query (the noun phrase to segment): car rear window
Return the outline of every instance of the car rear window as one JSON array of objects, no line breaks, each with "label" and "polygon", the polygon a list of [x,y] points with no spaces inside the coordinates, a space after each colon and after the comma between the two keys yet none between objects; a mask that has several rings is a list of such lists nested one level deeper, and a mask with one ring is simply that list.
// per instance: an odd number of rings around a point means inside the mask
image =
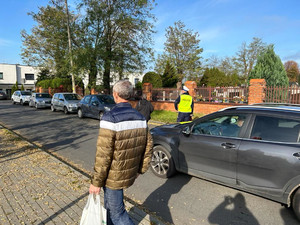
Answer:
[{"label": "car rear window", "polygon": [[68,100],[80,100],[79,96],[76,94],[64,94],[65,99]]},{"label": "car rear window", "polygon": [[284,142],[300,142],[300,122],[299,120],[279,118],[274,117],[262,116],[256,116],[251,134],[251,139],[265,140],[269,141]]},{"label": "car rear window", "polygon": [[31,95],[31,92],[21,91],[21,94],[24,95]]},{"label": "car rear window", "polygon": [[51,98],[50,94],[49,94],[43,93],[45,94],[36,94],[36,98]]},{"label": "car rear window", "polygon": [[97,97],[99,101],[103,104],[103,103],[108,104],[115,104],[113,97],[110,95],[98,95]]}]

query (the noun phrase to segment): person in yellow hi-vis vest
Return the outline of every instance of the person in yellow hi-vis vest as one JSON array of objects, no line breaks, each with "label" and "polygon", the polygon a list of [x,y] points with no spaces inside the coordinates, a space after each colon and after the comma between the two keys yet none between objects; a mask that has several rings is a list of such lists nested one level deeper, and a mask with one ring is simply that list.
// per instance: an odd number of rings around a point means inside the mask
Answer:
[{"label": "person in yellow hi-vis vest", "polygon": [[183,86],[183,89],[181,95],[176,99],[174,104],[175,106],[175,108],[178,112],[177,122],[191,121],[191,117],[193,113],[194,104],[192,96],[190,96],[188,92],[190,90],[185,86]]}]

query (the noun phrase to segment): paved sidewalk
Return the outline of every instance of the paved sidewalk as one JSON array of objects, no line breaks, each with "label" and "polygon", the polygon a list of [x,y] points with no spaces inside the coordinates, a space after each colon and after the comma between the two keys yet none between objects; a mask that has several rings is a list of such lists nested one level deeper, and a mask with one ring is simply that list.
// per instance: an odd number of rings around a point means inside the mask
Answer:
[{"label": "paved sidewalk", "polygon": [[[0,126],[0,225],[13,224],[79,224],[81,214],[87,200],[89,184],[89,178],[83,175],[59,160],[29,143],[13,133]],[[155,217],[151,216],[129,202],[125,202],[126,207],[134,221],[142,221],[138,224],[164,224]]]}]

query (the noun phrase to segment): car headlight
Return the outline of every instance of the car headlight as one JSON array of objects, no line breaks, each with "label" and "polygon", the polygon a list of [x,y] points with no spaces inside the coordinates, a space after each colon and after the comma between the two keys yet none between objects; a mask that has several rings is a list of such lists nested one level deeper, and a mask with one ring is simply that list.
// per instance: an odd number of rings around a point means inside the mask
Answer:
[{"label": "car headlight", "polygon": [[77,104],[70,104],[69,107],[77,107]]},{"label": "car headlight", "polygon": [[110,111],[110,108],[106,106],[104,106],[104,108],[106,111]]}]

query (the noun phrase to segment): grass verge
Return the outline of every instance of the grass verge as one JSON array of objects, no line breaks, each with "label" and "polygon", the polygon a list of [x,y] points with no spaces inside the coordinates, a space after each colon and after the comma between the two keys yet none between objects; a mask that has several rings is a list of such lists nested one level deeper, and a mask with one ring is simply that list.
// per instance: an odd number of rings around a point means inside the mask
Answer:
[{"label": "grass verge", "polygon": [[[155,121],[158,121],[166,123],[174,123],[176,122],[178,113],[177,112],[173,112],[164,110],[156,110],[151,113],[151,119]],[[204,114],[198,113],[194,113],[193,115],[193,119],[199,118],[203,116],[204,116]]]}]

